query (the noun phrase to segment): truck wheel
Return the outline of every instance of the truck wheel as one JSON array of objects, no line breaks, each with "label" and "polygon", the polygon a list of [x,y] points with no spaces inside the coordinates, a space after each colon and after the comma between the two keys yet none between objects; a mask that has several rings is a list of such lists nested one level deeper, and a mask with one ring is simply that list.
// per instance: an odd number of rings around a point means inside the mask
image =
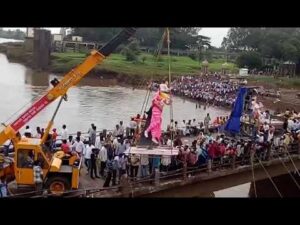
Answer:
[{"label": "truck wheel", "polygon": [[51,192],[49,193],[56,195],[56,196],[60,196],[66,191],[70,190],[71,188],[71,187],[70,183],[68,179],[64,177],[50,177],[46,184],[46,188]]}]

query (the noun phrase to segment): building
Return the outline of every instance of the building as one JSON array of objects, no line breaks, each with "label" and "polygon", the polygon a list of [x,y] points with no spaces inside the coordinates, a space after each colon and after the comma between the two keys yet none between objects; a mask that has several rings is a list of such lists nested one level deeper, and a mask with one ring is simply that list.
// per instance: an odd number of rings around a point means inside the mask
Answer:
[{"label": "building", "polygon": [[33,38],[34,36],[34,28],[27,28],[26,31],[26,38]]},{"label": "building", "polygon": [[62,41],[64,38],[67,34],[67,28],[61,28],[60,30],[60,34],[62,37]]},{"label": "building", "polygon": [[58,41],[63,41],[63,35],[61,34],[53,34],[52,37],[53,42]]}]

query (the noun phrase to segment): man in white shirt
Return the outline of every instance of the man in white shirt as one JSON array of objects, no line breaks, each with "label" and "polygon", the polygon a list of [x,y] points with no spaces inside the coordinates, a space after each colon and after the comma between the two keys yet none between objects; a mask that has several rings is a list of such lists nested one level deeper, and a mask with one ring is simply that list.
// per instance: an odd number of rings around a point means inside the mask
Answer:
[{"label": "man in white shirt", "polygon": [[184,119],[181,124],[180,129],[183,135],[185,136],[186,124]]},{"label": "man in white shirt", "polygon": [[67,140],[68,138],[68,133],[65,123],[62,127],[61,135],[61,139],[63,140]]},{"label": "man in white shirt", "polygon": [[120,132],[120,128],[118,124],[117,123],[115,130],[113,132],[113,137],[118,137]]},{"label": "man in white shirt", "polygon": [[96,146],[93,146],[90,142],[83,151],[84,158],[84,162],[87,168],[87,172],[88,170],[87,174],[89,173],[91,166],[91,159],[92,149],[96,148],[94,147]]},{"label": "man in white shirt", "polygon": [[92,122],[90,129],[89,127],[88,134],[91,141],[94,125]]},{"label": "man in white shirt", "polygon": [[81,141],[79,137],[76,137],[76,141],[75,142],[72,146],[73,150],[74,148],[75,150],[79,155],[80,157],[85,151],[85,146],[83,142]]},{"label": "man in white shirt", "polygon": [[123,125],[123,121],[120,121],[119,130],[119,135],[123,140],[124,135],[124,131],[125,129]]},{"label": "man in white shirt", "polygon": [[137,122],[133,120],[135,119],[133,118],[131,118],[131,120],[129,124],[130,132],[130,136],[133,136],[137,127]]},{"label": "man in white shirt", "polygon": [[100,167],[100,174],[103,178],[104,174],[104,170],[106,166],[107,156],[107,146],[108,148],[107,144],[103,146],[102,146],[101,150],[99,152],[99,157],[101,166]]},{"label": "man in white shirt", "polygon": [[32,132],[29,126],[27,124],[24,135],[26,136],[24,137],[30,137],[28,138],[32,137]]},{"label": "man in white shirt", "polygon": [[168,82],[167,79],[164,83],[160,84],[159,88],[161,92],[168,93],[170,92],[170,90],[168,86]]},{"label": "man in white shirt", "polygon": [[264,122],[263,128],[264,134],[264,140],[265,142],[268,140],[269,128],[269,124],[268,126],[267,122]]},{"label": "man in white shirt", "polygon": [[101,137],[100,133],[96,138],[95,144],[95,148],[99,149],[99,151],[102,147]]},{"label": "man in white shirt", "polygon": [[126,151],[126,147],[125,140],[120,140],[120,142],[117,146],[116,150],[115,151],[115,155],[119,155],[124,153]]}]

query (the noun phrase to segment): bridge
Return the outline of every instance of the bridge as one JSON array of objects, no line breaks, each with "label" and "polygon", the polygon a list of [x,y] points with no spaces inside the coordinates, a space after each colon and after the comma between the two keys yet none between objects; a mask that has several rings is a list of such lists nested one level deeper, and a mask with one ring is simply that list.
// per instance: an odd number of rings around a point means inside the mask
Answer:
[{"label": "bridge", "polygon": [[99,192],[96,190],[91,190],[90,194],[86,194],[93,197],[211,197],[214,192],[250,182],[253,182],[253,172],[254,174],[255,182],[286,174],[294,175],[297,171],[296,179],[299,187],[300,179],[299,168],[300,170],[300,151],[297,145],[284,158],[282,155],[273,155],[274,158],[268,161],[262,161],[255,157],[252,171],[252,165],[241,165],[239,161],[234,160],[226,164],[218,165],[213,165],[209,163],[203,168],[188,171],[186,167],[172,174],[162,175],[162,173],[156,172],[155,177],[139,180],[126,185],[122,184],[118,187],[118,191],[114,190],[112,193],[108,190]]},{"label": "bridge", "polygon": [[[207,172],[190,177],[185,180],[179,180],[167,182],[163,184],[158,188],[149,188],[148,193],[141,191],[140,196],[147,197],[210,197],[214,192],[250,182],[253,182],[252,168],[250,164],[249,166],[243,166],[232,169],[223,170]],[[253,167],[255,176],[255,181],[261,181],[259,180],[269,179],[268,174],[272,177],[276,177],[281,175],[288,174],[287,167],[290,172],[295,171],[294,163],[298,170],[300,169],[300,156],[291,156],[293,163],[290,158],[280,159],[275,159],[268,162],[263,162],[264,169],[260,163],[256,163]]]}]

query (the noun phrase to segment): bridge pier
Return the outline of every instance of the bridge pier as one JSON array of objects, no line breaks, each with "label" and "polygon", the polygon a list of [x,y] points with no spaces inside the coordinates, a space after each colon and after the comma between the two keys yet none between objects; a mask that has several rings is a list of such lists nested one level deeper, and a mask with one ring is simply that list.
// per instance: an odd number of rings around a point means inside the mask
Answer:
[{"label": "bridge pier", "polygon": [[51,45],[51,32],[47,30],[37,29],[34,31],[33,48],[33,52],[34,66],[39,69],[46,69],[50,63]]}]

